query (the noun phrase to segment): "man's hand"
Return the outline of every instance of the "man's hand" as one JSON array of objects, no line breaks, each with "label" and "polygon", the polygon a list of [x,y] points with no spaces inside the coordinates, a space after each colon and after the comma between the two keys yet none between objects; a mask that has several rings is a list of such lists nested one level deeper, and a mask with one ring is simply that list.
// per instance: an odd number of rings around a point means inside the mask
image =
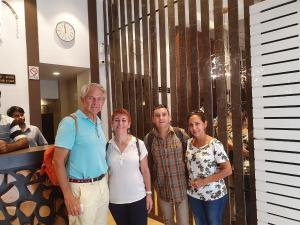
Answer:
[{"label": "man's hand", "polygon": [[65,195],[64,198],[65,204],[69,215],[76,216],[80,215],[82,213],[81,211],[80,204],[80,200],[74,197],[72,193]]},{"label": "man's hand", "polygon": [[0,141],[0,154],[5,153],[7,152],[8,148],[7,143],[5,141],[1,140]]}]

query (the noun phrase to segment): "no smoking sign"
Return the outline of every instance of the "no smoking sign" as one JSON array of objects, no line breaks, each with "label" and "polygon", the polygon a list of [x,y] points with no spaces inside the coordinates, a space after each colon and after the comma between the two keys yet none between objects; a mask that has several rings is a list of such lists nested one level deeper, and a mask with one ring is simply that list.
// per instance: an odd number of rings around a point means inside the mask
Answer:
[{"label": "no smoking sign", "polygon": [[29,66],[28,69],[29,75],[29,79],[38,80],[39,80],[39,67],[35,66]]}]

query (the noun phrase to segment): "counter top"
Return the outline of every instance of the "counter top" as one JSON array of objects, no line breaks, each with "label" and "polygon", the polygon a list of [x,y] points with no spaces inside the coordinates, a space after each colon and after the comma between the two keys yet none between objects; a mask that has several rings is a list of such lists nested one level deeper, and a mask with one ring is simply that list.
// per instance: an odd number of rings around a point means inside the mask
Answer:
[{"label": "counter top", "polygon": [[25,166],[31,165],[40,166],[43,160],[43,154],[44,150],[49,146],[38,146],[36,147],[32,147],[12,152],[4,154],[0,154],[0,171],[3,170],[8,170],[14,168],[19,168]]}]

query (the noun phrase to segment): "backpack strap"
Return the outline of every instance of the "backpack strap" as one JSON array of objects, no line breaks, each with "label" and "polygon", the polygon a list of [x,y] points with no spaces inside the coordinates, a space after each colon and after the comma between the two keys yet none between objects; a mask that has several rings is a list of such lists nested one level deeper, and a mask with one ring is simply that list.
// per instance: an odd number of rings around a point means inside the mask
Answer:
[{"label": "backpack strap", "polygon": [[70,117],[74,119],[75,123],[76,132],[77,134],[78,126],[77,117],[75,113],[73,113],[69,115]]},{"label": "backpack strap", "polygon": [[152,129],[146,136],[145,139],[145,144],[148,150],[149,153],[151,150],[152,145],[154,137],[154,133]]},{"label": "backpack strap", "polygon": [[140,159],[141,153],[138,139],[136,136],[136,146],[138,151],[139,161],[142,161]]},{"label": "backpack strap", "polygon": [[176,135],[180,140],[182,144],[183,150],[185,153],[187,146],[187,139],[185,139],[181,128],[177,127],[174,127],[174,131]]},{"label": "backpack strap", "polygon": [[107,151],[109,146],[109,142],[107,142],[106,145],[106,153]]}]

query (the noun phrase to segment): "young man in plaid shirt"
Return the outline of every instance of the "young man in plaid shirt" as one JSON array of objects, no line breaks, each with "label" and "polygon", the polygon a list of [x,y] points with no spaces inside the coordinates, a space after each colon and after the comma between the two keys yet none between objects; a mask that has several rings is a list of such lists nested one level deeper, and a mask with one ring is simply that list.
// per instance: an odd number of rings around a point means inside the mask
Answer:
[{"label": "young man in plaid shirt", "polygon": [[175,209],[176,221],[178,225],[189,225],[189,218],[187,194],[187,185],[186,168],[184,160],[186,147],[185,145],[186,141],[189,137],[183,129],[170,126],[171,118],[168,108],[163,105],[159,105],[153,109],[152,121],[155,127],[145,137],[145,143],[148,149],[149,166],[151,173],[151,177],[158,196],[159,205],[163,214],[164,222],[167,225],[174,225],[174,207]]}]

